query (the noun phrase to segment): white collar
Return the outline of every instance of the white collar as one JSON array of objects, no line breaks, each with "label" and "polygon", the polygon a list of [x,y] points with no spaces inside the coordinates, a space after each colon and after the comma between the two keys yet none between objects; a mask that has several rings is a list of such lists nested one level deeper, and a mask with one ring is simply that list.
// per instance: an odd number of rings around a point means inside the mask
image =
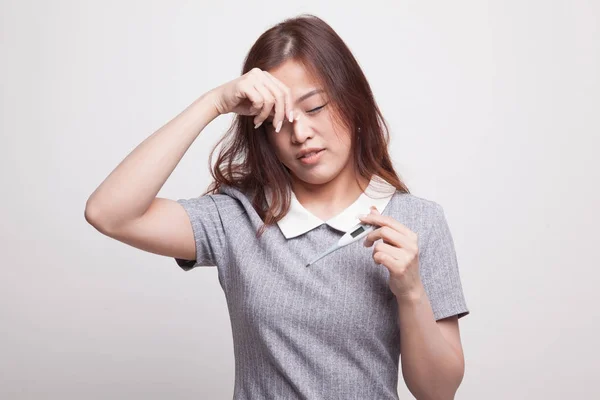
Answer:
[{"label": "white collar", "polygon": [[[293,238],[309,231],[325,223],[331,227],[340,231],[345,232],[360,222],[357,217],[357,214],[368,214],[372,205],[376,206],[381,214],[389,202],[397,189],[382,178],[374,175],[365,191],[359,196],[357,200],[340,213],[327,221],[322,220],[303,207],[296,197],[293,191],[291,193],[291,201],[289,210],[285,216],[278,223],[279,227],[286,239]],[[267,203],[271,206],[271,200],[269,188],[265,188]]]}]

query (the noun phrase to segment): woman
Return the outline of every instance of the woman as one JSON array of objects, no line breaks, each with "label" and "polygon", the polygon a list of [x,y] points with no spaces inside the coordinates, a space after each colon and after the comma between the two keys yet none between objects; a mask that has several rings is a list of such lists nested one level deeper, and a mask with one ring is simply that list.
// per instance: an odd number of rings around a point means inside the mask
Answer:
[{"label": "woman", "polygon": [[[231,319],[235,356],[234,398],[396,399],[400,352],[403,377],[410,391],[419,399],[453,398],[464,374],[464,360],[457,319],[469,313],[464,299],[452,238],[440,204],[411,195],[395,172],[387,150],[388,131],[366,79],[351,52],[330,26],[317,17],[305,15],[281,22],[261,35],[247,55],[241,76],[207,92],[143,142],[111,173],[89,198],[85,218],[102,233],[143,250],[176,258],[178,265],[186,271],[198,266],[217,266],[219,280],[226,296]],[[175,201],[155,197],[193,141],[214,118],[230,112],[236,113],[232,128],[217,146],[223,144],[212,174],[214,182],[203,196]],[[378,227],[364,239],[335,251],[306,268],[306,264],[337,241],[349,228],[362,221]]]}]

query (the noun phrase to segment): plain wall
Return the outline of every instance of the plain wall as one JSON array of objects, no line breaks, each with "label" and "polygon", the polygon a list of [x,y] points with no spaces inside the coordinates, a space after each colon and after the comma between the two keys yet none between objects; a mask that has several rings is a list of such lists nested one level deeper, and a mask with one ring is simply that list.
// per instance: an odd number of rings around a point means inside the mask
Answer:
[{"label": "plain wall", "polygon": [[[340,2],[77,1],[11,1],[0,2],[1,140],[0,144],[2,264],[0,270],[0,397],[4,399],[198,399],[230,399],[233,393],[234,365],[231,325],[225,300],[214,266],[183,272],[172,259],[147,253],[102,235],[84,220],[85,200],[131,150],[206,91],[239,76],[244,56],[263,30],[284,19],[307,11],[324,19],[342,36],[362,66],[391,130],[390,149],[396,168],[413,193],[443,205],[455,242],[464,291],[471,314],[460,321],[467,370],[456,399],[533,399],[600,398],[597,380],[599,279],[600,163],[596,157],[600,143],[600,64],[599,3],[590,1],[370,1],[362,5]],[[158,195],[174,199],[196,197],[209,185],[208,152],[232,120],[229,114],[213,120],[189,150]],[[399,398],[412,398],[400,375]]]}]

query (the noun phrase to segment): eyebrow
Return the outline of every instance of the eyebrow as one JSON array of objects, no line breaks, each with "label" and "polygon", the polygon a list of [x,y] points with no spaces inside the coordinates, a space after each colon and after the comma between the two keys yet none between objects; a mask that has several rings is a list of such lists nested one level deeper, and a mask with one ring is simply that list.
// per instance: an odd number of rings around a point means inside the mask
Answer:
[{"label": "eyebrow", "polygon": [[324,92],[324,90],[322,89],[314,89],[298,98],[296,101],[296,105],[309,97],[310,97],[318,93]]}]

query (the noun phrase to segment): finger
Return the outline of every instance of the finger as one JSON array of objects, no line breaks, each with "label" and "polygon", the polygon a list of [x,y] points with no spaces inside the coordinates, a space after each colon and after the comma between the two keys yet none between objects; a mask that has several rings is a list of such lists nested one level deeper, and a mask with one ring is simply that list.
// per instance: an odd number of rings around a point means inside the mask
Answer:
[{"label": "finger", "polygon": [[417,241],[387,226],[385,226],[375,230],[367,235],[365,238],[364,246],[368,247],[372,246],[375,241],[379,240],[383,240],[383,242],[393,245],[397,247],[406,249],[412,251],[417,249]]},{"label": "finger", "polygon": [[254,88],[259,92],[263,99],[263,106],[260,113],[255,117],[254,122],[256,124],[255,128],[261,125],[268,117],[275,102],[275,100],[270,91],[260,82],[254,84]]},{"label": "finger", "polygon": [[263,106],[264,101],[262,95],[256,90],[252,84],[242,87],[242,94],[250,101],[252,105],[249,111],[251,115],[255,115],[259,113]]},{"label": "finger", "polygon": [[285,101],[285,95],[284,91],[280,89],[278,85],[268,76],[265,70],[262,75],[258,78],[263,85],[270,91],[275,101],[274,105],[275,115],[273,120],[273,124],[276,128],[276,132],[279,132],[285,118],[285,110],[286,106]]},{"label": "finger", "polygon": [[366,247],[371,247],[375,241],[382,239],[385,243],[390,244],[397,247],[410,249],[412,250],[414,246],[411,239],[390,227],[388,226],[383,226],[371,232],[365,236],[364,245]]},{"label": "finger", "polygon": [[293,108],[291,90],[282,82],[268,72],[264,71],[267,76],[271,78],[284,93],[286,114],[288,118],[289,122],[293,122],[293,111],[292,113]]},{"label": "finger", "polygon": [[391,217],[382,215],[378,213],[371,213],[364,215],[358,217],[363,222],[374,225],[383,226],[388,226],[397,231],[411,238],[415,238],[416,234],[409,229],[407,227]]},{"label": "finger", "polygon": [[384,243],[378,243],[375,247],[373,251],[374,256],[377,252],[381,252],[386,254],[397,260],[403,260],[407,259],[407,254],[403,249]]},{"label": "finger", "polygon": [[396,259],[390,255],[386,253],[382,252],[378,252],[373,255],[373,260],[377,263],[384,266],[389,272],[391,277],[397,270],[403,269],[403,265],[403,261]]}]

